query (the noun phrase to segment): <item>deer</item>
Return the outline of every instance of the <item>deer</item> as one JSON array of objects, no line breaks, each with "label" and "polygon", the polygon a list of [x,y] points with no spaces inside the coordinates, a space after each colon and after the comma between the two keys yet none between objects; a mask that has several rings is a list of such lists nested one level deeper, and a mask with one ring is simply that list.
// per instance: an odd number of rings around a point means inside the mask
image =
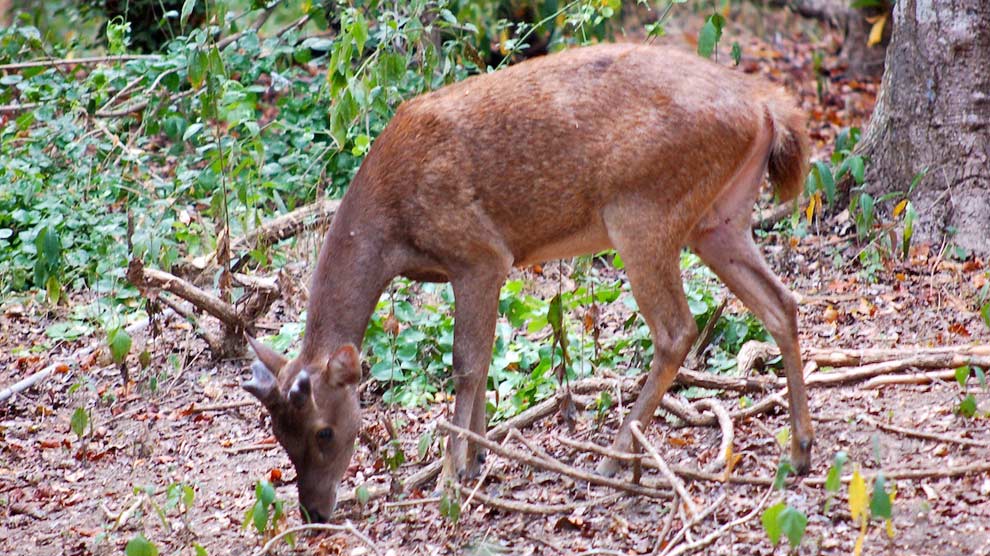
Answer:
[{"label": "deer", "polygon": [[[628,453],[634,446],[630,422],[649,423],[698,334],[683,291],[679,267],[680,250],[689,247],[764,324],[780,348],[788,390],[792,464],[802,475],[810,470],[813,435],[798,339],[797,299],[767,266],[751,234],[751,215],[766,175],[783,202],[797,198],[808,171],[808,142],[805,118],[793,99],[776,85],[671,47],[624,44],[604,44],[561,51],[458,82],[403,102],[368,152],[329,225],[312,275],[307,319],[299,353],[291,361],[253,338],[248,338],[257,358],[244,386],[269,412],[273,431],[296,470],[300,506],[309,521],[327,521],[336,505],[336,490],[349,465],[361,424],[357,386],[362,377],[359,349],[375,305],[393,277],[451,284],[454,295],[453,383],[456,396],[451,423],[484,436],[486,429],[486,386],[495,332],[500,289],[512,268],[615,249],[621,257],[640,313],[649,327],[655,352],[644,385],[613,439],[611,450]],[[477,474],[484,453],[476,446],[452,434],[447,440],[443,469],[465,477]],[[621,462],[604,458],[597,471],[609,475],[619,471]]]}]

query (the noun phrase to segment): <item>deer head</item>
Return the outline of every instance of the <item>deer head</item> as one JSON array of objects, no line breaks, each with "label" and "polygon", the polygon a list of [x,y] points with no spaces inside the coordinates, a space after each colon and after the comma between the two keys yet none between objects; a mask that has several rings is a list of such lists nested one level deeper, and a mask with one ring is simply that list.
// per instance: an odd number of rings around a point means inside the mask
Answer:
[{"label": "deer head", "polygon": [[337,487],[348,466],[360,426],[359,404],[355,386],[360,379],[361,371],[357,349],[349,343],[337,349],[325,362],[304,362],[297,358],[290,361],[249,336],[249,342],[258,358],[251,366],[252,378],[241,384],[243,388],[257,398],[270,413],[274,434],[296,469],[298,494],[304,518],[314,522],[325,522],[335,507]]}]

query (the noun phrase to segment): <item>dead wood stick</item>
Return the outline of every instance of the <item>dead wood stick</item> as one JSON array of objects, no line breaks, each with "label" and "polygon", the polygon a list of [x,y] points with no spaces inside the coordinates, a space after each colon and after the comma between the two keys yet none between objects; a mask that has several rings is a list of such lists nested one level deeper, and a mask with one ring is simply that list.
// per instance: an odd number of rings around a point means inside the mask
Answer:
[{"label": "dead wood stick", "polygon": [[241,237],[231,240],[231,251],[241,251],[251,248],[259,243],[272,244],[297,235],[303,231],[317,228],[330,224],[340,204],[339,200],[325,200],[305,206],[270,220]]},{"label": "dead wood stick", "polygon": [[[60,367],[69,366],[71,362],[76,362],[84,359],[101,347],[102,343],[96,342],[71,354],[66,360],[51,364],[37,372],[0,391],[0,402],[5,402],[16,394],[28,389],[45,380]],[[150,319],[144,318],[125,327],[125,331],[130,335],[134,335],[148,326]],[[162,316],[167,317],[174,313],[166,312]]]},{"label": "dead wood stick", "polygon": [[[773,478],[768,478],[733,474],[727,478],[724,473],[713,473],[674,464],[670,464],[670,468],[680,477],[687,480],[740,484],[747,484],[763,486],[770,486],[773,482]],[[562,444],[581,451],[590,452],[622,461],[628,461],[643,460],[643,465],[652,469],[658,469],[656,464],[650,458],[645,458],[643,454],[637,454],[625,452],[620,452],[589,442],[584,442],[564,436],[556,436],[557,440]]]},{"label": "dead wood stick", "polygon": [[236,454],[254,451],[273,449],[279,446],[276,442],[262,442],[264,443],[259,443],[242,446],[227,448],[222,451],[227,454]]},{"label": "dead wood stick", "polygon": [[346,532],[352,535],[371,550],[375,555],[383,555],[380,550],[365,534],[360,531],[347,519],[343,525],[329,524],[309,524],[293,527],[286,530],[277,535],[268,541],[261,549],[254,553],[254,556],[263,556],[269,552],[275,545],[278,542],[287,536],[304,531],[321,531]]},{"label": "dead wood stick", "polygon": [[746,515],[724,525],[708,535],[702,538],[687,544],[681,545],[671,550],[677,540],[673,540],[666,550],[660,554],[663,556],[679,556],[691,553],[710,545],[720,538],[732,529],[749,521],[755,517],[762,510],[774,489],[770,488],[756,506]]},{"label": "dead wood stick", "polygon": [[751,220],[751,227],[755,229],[769,230],[778,222],[792,214],[799,201],[791,201],[780,203],[767,210],[759,210],[755,211]]},{"label": "dead wood stick", "polygon": [[145,268],[142,262],[137,259],[132,259],[128,266],[127,275],[128,280],[140,290],[145,291],[153,288],[162,289],[188,301],[198,308],[214,316],[230,327],[242,330],[247,330],[248,326],[234,307],[215,296],[201,289],[181,278],[160,270]]},{"label": "dead wood stick", "polygon": [[764,392],[776,389],[778,381],[773,378],[729,376],[697,371],[681,368],[675,378],[675,384],[686,386],[695,386],[703,388],[739,391],[746,392]]},{"label": "dead wood stick", "polygon": [[258,403],[254,400],[242,400],[231,402],[201,406],[193,405],[188,412],[192,414],[219,411],[224,411],[237,408],[256,405]]},{"label": "dead wood stick", "polygon": [[[537,504],[510,499],[494,497],[482,492],[475,492],[474,497],[487,506],[511,512],[547,515],[572,512],[579,508],[606,504],[619,498],[621,494],[615,493],[585,501],[566,504]],[[458,483],[457,486],[465,490],[467,489]]]},{"label": "dead wood stick", "polygon": [[[492,460],[488,460],[482,473],[478,478],[474,487],[465,501],[462,506],[465,513],[469,510],[471,501],[475,498],[480,488],[486,479],[492,468],[494,463]],[[500,445],[503,449],[513,435],[513,433],[518,433],[517,429],[510,429],[509,433]]]},{"label": "dead wood stick", "polygon": [[149,60],[156,61],[162,58],[157,55],[114,55],[110,56],[86,57],[71,59],[58,59],[40,60],[0,65],[0,71],[12,71],[40,67],[52,67],[74,65],[88,65],[115,62],[137,60]]},{"label": "dead wood stick", "polygon": [[0,106],[0,114],[6,113],[17,112],[28,110],[33,110],[41,106],[44,103],[24,103],[22,104],[16,104],[6,105]]},{"label": "dead wood stick", "polygon": [[726,409],[715,400],[710,398],[697,401],[694,405],[698,410],[709,410],[716,416],[721,432],[722,437],[720,446],[718,456],[706,469],[707,471],[714,472],[720,469],[724,469],[726,474],[730,474],[729,461],[733,452],[732,448],[734,440],[734,431],[732,418]]},{"label": "dead wood stick", "polygon": [[[912,480],[956,477],[990,472],[990,462],[983,462],[964,466],[884,471],[883,474],[886,479],[897,480]],[[825,485],[826,477],[809,477],[800,481],[804,484],[811,486]],[[869,483],[873,481],[876,476],[875,474],[863,474],[863,478]],[[844,484],[851,481],[852,475],[844,475],[841,480]]]},{"label": "dead wood stick", "polygon": [[157,298],[171,309],[184,318],[191,324],[196,335],[206,342],[212,353],[220,353],[222,349],[222,345],[220,341],[211,334],[203,327],[194,313],[184,307],[167,295],[161,295]]},{"label": "dead wood stick", "polygon": [[663,459],[658,453],[650,441],[641,430],[641,425],[639,421],[632,421],[630,424],[630,430],[634,436],[647,451],[657,464],[661,473],[670,483],[675,491],[681,499],[688,511],[689,515],[693,516],[698,515],[698,507],[694,502],[680,478],[674,473]]},{"label": "dead wood stick", "polygon": [[[842,371],[813,373],[805,379],[807,386],[843,384],[867,379],[886,374],[895,373],[911,368],[953,368],[968,364],[974,364],[982,366],[990,366],[990,358],[984,357],[960,357],[952,356],[948,357],[944,354],[929,354],[925,355],[918,355],[900,359],[867,364],[848,368]],[[783,379],[779,379],[779,383],[783,384]]]},{"label": "dead wood stick", "polygon": [[946,434],[928,432],[916,429],[897,426],[884,423],[868,417],[863,417],[862,420],[883,430],[917,438],[957,444],[966,446],[981,447],[990,447],[990,442],[972,439],[962,438]]},{"label": "dead wood stick", "polygon": [[[705,508],[705,510],[696,516],[689,522],[685,522],[679,531],[663,549],[664,552],[668,551],[674,546],[683,538],[689,534],[691,528],[700,523],[714,513],[727,497],[727,493],[723,493],[711,504]],[[660,553],[656,549],[653,554]],[[658,549],[660,544],[658,541]]]},{"label": "dead wood stick", "polygon": [[605,486],[635,494],[655,498],[669,498],[670,494],[664,491],[643,486],[635,485],[619,480],[605,477],[592,473],[583,471],[563,464],[555,460],[546,460],[540,457],[517,453],[502,448],[499,444],[465,429],[456,426],[444,421],[439,421],[436,426],[450,433],[458,435],[485,448],[491,452],[499,455],[531,466],[560,474],[601,486]]},{"label": "dead wood stick", "polygon": [[[937,363],[950,367],[956,367],[967,363],[959,363],[970,358],[975,358],[985,363],[990,354],[990,345],[981,344],[979,345],[964,345],[933,347],[921,347],[870,349],[830,349],[810,348],[804,351],[804,358],[815,360],[821,366],[851,366],[916,357],[927,357],[926,361],[949,361],[945,363]],[[936,356],[941,356],[945,359],[937,359]]]},{"label": "dead wood stick", "polygon": [[936,381],[953,380],[955,377],[955,370],[943,370],[941,371],[931,371],[923,373],[919,373],[903,375],[884,375],[875,377],[860,385],[860,389],[875,389],[883,386],[905,384],[921,385],[922,384],[929,384]]}]

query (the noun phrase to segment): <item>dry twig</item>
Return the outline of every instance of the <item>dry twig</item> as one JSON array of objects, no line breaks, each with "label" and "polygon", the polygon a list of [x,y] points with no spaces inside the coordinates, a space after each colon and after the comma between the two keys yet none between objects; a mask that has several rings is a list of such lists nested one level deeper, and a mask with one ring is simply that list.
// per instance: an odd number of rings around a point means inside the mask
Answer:
[{"label": "dry twig", "polygon": [[448,432],[460,435],[464,438],[508,459],[515,460],[530,466],[553,472],[590,483],[622,490],[633,494],[656,498],[668,498],[671,493],[646,486],[636,485],[619,480],[602,476],[566,465],[556,460],[512,452],[501,447],[501,445],[466,429],[461,428],[444,421],[436,423],[438,427]]},{"label": "dry twig", "polygon": [[382,553],[378,547],[363,533],[356,528],[348,519],[343,525],[329,524],[308,524],[290,528],[280,533],[268,541],[261,549],[254,553],[254,556],[263,556],[269,552],[275,545],[278,542],[287,536],[304,531],[321,531],[344,532],[351,534],[372,551],[375,555],[381,555]]},{"label": "dry twig", "polygon": [[698,509],[696,505],[680,479],[670,468],[658,453],[650,441],[641,430],[641,425],[639,421],[632,421],[630,424],[630,430],[634,436],[647,451],[656,462],[661,473],[671,484],[673,489],[682,500],[690,515],[694,516],[698,514]]}]

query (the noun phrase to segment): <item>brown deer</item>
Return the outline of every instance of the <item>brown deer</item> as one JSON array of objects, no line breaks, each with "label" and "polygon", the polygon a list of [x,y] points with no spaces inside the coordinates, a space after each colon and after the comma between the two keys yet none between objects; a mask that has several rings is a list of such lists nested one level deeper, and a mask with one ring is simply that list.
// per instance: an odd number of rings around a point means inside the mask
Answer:
[{"label": "brown deer", "polygon": [[[511,268],[614,248],[620,253],[640,311],[651,330],[655,353],[647,381],[611,446],[619,452],[631,449],[630,421],[648,423],[698,333],[683,293],[678,261],[682,247],[692,248],[768,328],[781,350],[789,391],[793,464],[802,474],[808,470],[813,439],[799,349],[795,298],[765,264],[751,236],[750,216],[766,172],[781,200],[796,198],[806,177],[808,149],[804,120],[791,99],[774,86],[689,54],[666,48],[613,43],[576,49],[535,59],[490,74],[476,76],[405,102],[376,141],[352,182],[327,233],[312,280],[305,334],[299,356],[289,361],[254,340],[253,379],[243,385],[269,409],[275,434],[297,469],[300,504],[311,520],[326,520],[335,506],[336,488],[349,463],[361,420],[356,388],[361,376],[358,351],[375,304],[392,277],[451,282],[455,298],[453,373],[456,397],[452,423],[485,434],[485,390],[492,351],[500,288]],[[447,469],[470,474],[478,469],[478,448],[451,436],[446,453]],[[619,463],[605,460],[598,470],[615,473]]]}]

